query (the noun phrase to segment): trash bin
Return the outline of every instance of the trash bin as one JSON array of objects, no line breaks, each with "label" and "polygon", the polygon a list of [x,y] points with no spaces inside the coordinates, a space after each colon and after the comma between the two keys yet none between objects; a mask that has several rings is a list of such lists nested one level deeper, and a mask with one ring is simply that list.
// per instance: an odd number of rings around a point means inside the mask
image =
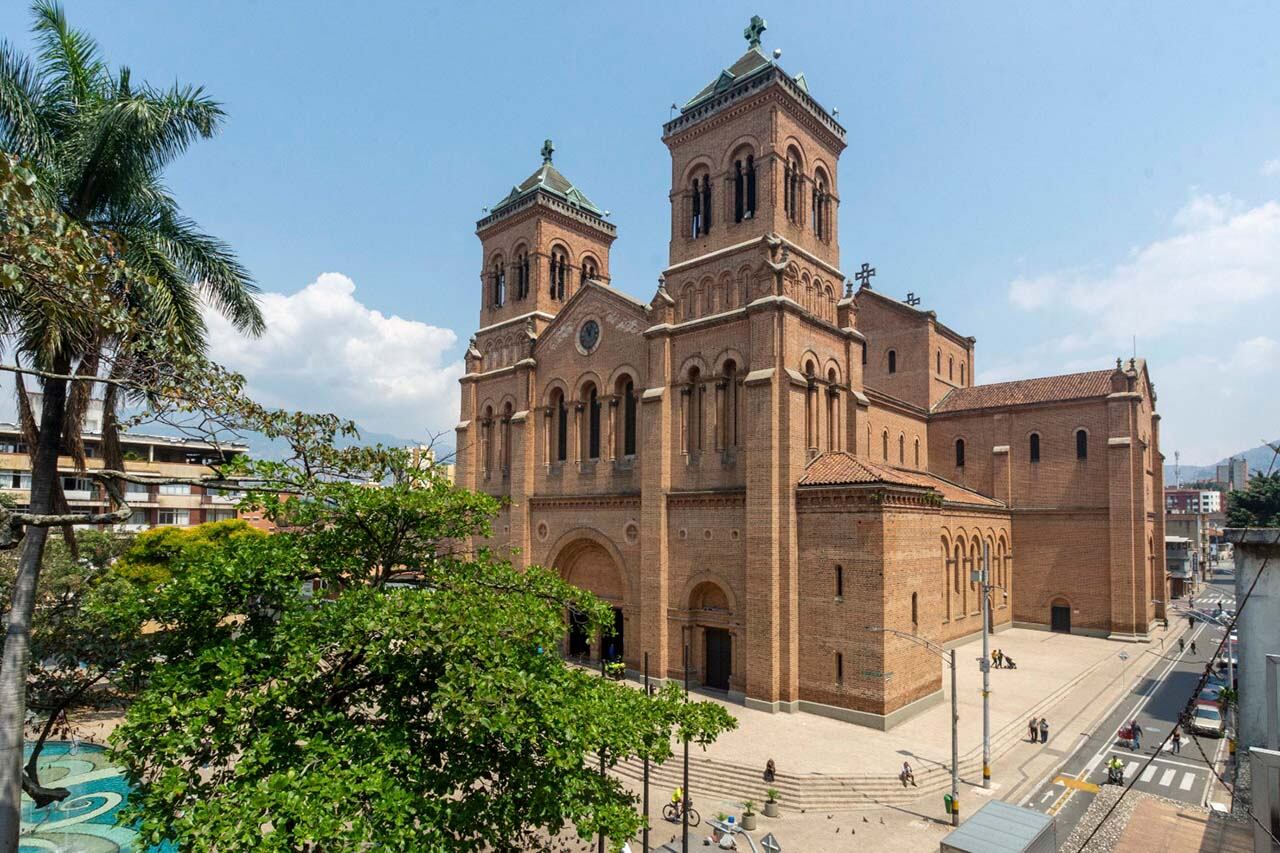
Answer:
[{"label": "trash bin", "polygon": [[949,793],[944,795],[944,804],[945,812],[949,815],[953,813],[954,803],[953,797]]}]

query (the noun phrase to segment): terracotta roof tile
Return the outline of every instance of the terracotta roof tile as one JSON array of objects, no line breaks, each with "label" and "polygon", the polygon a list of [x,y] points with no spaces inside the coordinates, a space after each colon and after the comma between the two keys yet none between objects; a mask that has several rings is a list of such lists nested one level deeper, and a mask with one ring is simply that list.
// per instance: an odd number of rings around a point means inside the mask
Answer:
[{"label": "terracotta roof tile", "polygon": [[829,452],[819,456],[809,463],[799,483],[800,486],[826,486],[882,483],[933,489],[941,494],[945,501],[1001,507],[1002,503],[944,479],[928,473],[892,467],[857,457],[847,452]]},{"label": "terracotta roof tile", "polygon": [[950,412],[987,409],[1045,402],[1070,400],[1104,396],[1111,392],[1111,369],[1088,372],[957,388],[948,393],[932,410],[934,414]]}]

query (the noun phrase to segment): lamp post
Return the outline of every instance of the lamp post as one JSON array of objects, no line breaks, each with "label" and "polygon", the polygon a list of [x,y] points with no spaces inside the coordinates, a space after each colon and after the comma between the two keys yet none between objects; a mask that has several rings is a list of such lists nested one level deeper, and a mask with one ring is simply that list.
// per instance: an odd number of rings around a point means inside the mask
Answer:
[{"label": "lamp post", "polygon": [[982,676],[983,722],[983,752],[982,785],[984,789],[989,789],[991,780],[990,763],[990,724],[989,703],[990,685],[989,681],[990,659],[989,645],[990,623],[989,548],[989,544],[985,539],[982,544],[982,566],[973,572],[974,578],[979,583],[981,592],[982,644],[982,657],[980,661],[980,668]]},{"label": "lamp post", "polygon": [[869,632],[890,634],[916,644],[942,658],[951,670],[951,725],[952,729],[951,750],[951,796],[952,800],[951,815],[951,824],[957,827],[959,810],[958,799],[958,717],[957,694],[957,665],[955,649],[947,650],[937,644],[916,635],[880,626],[867,626],[865,630]]}]

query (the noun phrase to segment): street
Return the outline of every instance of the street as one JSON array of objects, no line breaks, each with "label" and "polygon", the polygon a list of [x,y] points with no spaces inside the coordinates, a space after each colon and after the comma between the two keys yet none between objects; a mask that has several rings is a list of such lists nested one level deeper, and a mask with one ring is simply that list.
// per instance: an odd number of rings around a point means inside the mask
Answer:
[{"label": "street", "polygon": [[[1132,789],[1198,805],[1215,798],[1210,795],[1211,784],[1216,787],[1207,763],[1217,760],[1226,746],[1226,739],[1194,735],[1184,730],[1180,754],[1173,753],[1171,741],[1155,756],[1156,747],[1166,738],[1188,704],[1206,663],[1211,659],[1223,635],[1223,629],[1198,619],[1193,630],[1183,635],[1187,646],[1182,653],[1174,641],[1155,659],[1138,686],[1119,702],[1094,731],[1077,736],[1081,739],[1058,770],[1024,800],[1022,805],[1057,816],[1059,838],[1067,837],[1107,778],[1106,764],[1116,755],[1124,762],[1124,778],[1126,786],[1138,774]],[[1233,575],[1224,569],[1215,572],[1194,599],[1197,609],[1234,608]],[[1136,718],[1142,731],[1141,749],[1132,750],[1117,738],[1117,731]],[[1170,619],[1187,617],[1170,610]],[[1190,652],[1194,640],[1198,653]]]}]

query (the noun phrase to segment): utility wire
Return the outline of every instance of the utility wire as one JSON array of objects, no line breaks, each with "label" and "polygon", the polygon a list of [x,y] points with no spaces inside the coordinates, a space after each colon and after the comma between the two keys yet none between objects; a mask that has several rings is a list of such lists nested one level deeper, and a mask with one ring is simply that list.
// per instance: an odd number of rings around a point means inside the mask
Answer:
[{"label": "utility wire", "polygon": [[[1231,619],[1215,653],[1211,656],[1197,682],[1193,695],[1198,695],[1203,688],[1212,672],[1214,659],[1218,656],[1234,631],[1239,618],[1269,562],[1270,554],[1264,557],[1260,567],[1244,597],[1236,602],[1236,613]],[[1133,778],[1077,849],[1076,853],[1082,853],[1093,838],[1129,793],[1138,780],[1140,773],[1135,771]],[[1139,770],[1144,771],[1157,757],[1172,737],[1173,730],[1171,729],[1154,753]],[[1270,836],[1275,843],[1280,844],[1280,840],[1249,810],[1249,817]],[[1273,456],[1266,475],[1270,475],[1280,454],[1280,447],[1273,447]],[[1280,540],[1280,529],[1276,531]]]}]

